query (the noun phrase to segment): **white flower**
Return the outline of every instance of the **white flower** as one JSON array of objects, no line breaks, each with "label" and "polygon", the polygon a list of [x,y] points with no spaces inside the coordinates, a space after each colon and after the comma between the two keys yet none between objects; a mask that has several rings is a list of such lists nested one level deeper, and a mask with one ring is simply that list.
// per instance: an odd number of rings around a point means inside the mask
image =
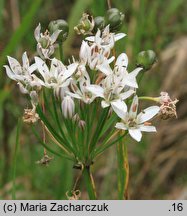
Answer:
[{"label": "white flower", "polygon": [[74,114],[75,109],[75,105],[73,99],[69,96],[65,96],[64,99],[63,99],[61,104],[62,112],[65,118],[72,118]]},{"label": "white flower", "polygon": [[35,38],[38,43],[37,44],[37,51],[41,58],[45,59],[49,59],[50,57],[54,52],[54,44],[56,41],[61,31],[62,30],[56,30],[51,36],[47,30],[44,34],[42,33],[41,32],[41,25],[39,24],[36,28],[34,34]]},{"label": "white flower", "polygon": [[52,59],[51,64],[50,71],[49,69],[45,62],[40,58],[39,57],[35,57],[35,60],[37,68],[43,79],[37,78],[36,78],[40,84],[48,88],[53,88],[54,90],[58,90],[58,88],[62,87],[66,87],[69,85],[71,78],[72,74],[74,73],[77,68],[78,64],[77,63],[73,63],[67,66],[66,66],[60,61],[55,58]]},{"label": "white flower", "polygon": [[138,98],[136,95],[134,98],[131,106],[129,112],[127,112],[122,109],[118,109],[116,113],[122,120],[122,122],[118,122],[115,127],[119,129],[126,130],[128,130],[131,137],[137,141],[139,142],[140,141],[142,137],[142,133],[140,132],[156,132],[156,128],[155,127],[150,125],[147,121],[154,117],[159,112],[160,108],[157,106],[152,106],[145,109],[140,113],[137,116],[138,104]]},{"label": "white flower", "polygon": [[116,75],[110,75],[105,78],[102,83],[102,86],[98,85],[91,85],[87,87],[88,90],[97,97],[100,97],[104,99],[103,101],[102,99],[101,105],[103,108],[107,107],[111,105],[115,112],[116,112],[116,109],[122,109],[127,111],[127,107],[125,102],[123,101],[126,99],[131,96],[134,92],[134,90],[132,89],[124,89],[124,87]]},{"label": "white flower", "polygon": [[103,31],[102,33],[98,28],[98,30],[95,36],[86,37],[86,41],[87,39],[88,41],[96,43],[99,46],[101,46],[106,49],[112,49],[114,46],[115,42],[121,39],[127,35],[123,33],[121,33],[115,34],[110,32],[109,26],[110,25],[106,26],[104,30]]},{"label": "white flower", "polygon": [[85,64],[89,65],[90,69],[94,69],[97,70],[99,66],[100,65],[104,64],[105,61],[108,65],[109,64],[116,58],[113,56],[108,59],[108,58],[110,54],[110,50],[108,49],[104,49],[104,48],[100,46],[95,43],[93,43],[90,47],[87,42],[83,41],[81,47],[79,55],[81,61],[79,62],[82,64],[87,65]]},{"label": "white flower", "polygon": [[130,73],[129,74],[127,70],[128,62],[128,58],[126,54],[124,53],[123,53],[119,55],[116,61],[114,68],[114,70],[112,70],[109,64],[105,61],[101,65],[97,66],[98,69],[106,75],[116,74],[116,75],[118,78],[123,83],[124,87],[125,85],[134,88],[138,88],[138,83],[137,85],[136,77],[138,74],[143,68],[139,67],[134,70]]},{"label": "white flower", "polygon": [[22,56],[22,67],[20,64],[17,60],[9,56],[8,57],[7,56],[10,67],[7,65],[4,66],[6,70],[7,76],[11,79],[18,82],[18,84],[22,93],[29,93],[34,87],[40,88],[40,83],[37,82],[34,78],[33,73],[36,69],[36,65],[34,64],[30,65],[29,62],[26,52],[24,52]]},{"label": "white flower", "polygon": [[90,92],[90,91],[86,88],[90,86],[90,79],[89,74],[85,71],[83,75],[82,73],[82,76],[78,79],[78,83],[77,84],[75,80],[73,81],[72,81],[70,85],[73,92],[67,92],[69,91],[65,92],[72,97],[83,101],[85,103],[89,104],[95,99],[95,95]]}]

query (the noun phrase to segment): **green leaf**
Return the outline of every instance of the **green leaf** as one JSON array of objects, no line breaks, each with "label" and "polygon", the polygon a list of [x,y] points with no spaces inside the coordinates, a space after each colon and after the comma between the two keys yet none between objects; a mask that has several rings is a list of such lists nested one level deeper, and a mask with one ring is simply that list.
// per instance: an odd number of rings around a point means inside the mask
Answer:
[{"label": "green leaf", "polygon": [[12,181],[13,182],[12,189],[12,199],[15,200],[16,200],[16,188],[15,181],[16,175],[17,159],[18,150],[19,142],[20,133],[21,123],[21,119],[19,119],[17,124],[16,137],[16,142],[14,154],[13,161],[13,166]]}]

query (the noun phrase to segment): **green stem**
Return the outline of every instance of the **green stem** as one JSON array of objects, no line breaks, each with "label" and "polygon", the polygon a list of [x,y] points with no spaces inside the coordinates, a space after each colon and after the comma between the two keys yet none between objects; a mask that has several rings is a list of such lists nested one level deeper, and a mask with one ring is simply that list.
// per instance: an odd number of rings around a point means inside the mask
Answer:
[{"label": "green stem", "polygon": [[16,143],[14,155],[13,162],[13,178],[12,182],[13,180],[12,191],[12,199],[15,200],[16,200],[16,191],[15,180],[16,176],[17,160],[18,149],[19,141],[20,130],[21,124],[21,119],[18,120],[16,135]]},{"label": "green stem", "polygon": [[83,175],[85,182],[87,190],[90,200],[94,200],[98,199],[96,197],[96,191],[94,181],[90,170],[90,166],[86,166],[83,171]]},{"label": "green stem", "polygon": [[143,96],[138,98],[140,99],[138,100],[148,100],[158,102],[159,100],[159,98],[157,97],[153,97]]},{"label": "green stem", "polygon": [[124,143],[121,139],[117,145],[117,149],[118,167],[118,197],[120,200],[127,199],[128,199],[128,191],[129,173],[129,167],[128,158],[127,147],[126,143]]}]

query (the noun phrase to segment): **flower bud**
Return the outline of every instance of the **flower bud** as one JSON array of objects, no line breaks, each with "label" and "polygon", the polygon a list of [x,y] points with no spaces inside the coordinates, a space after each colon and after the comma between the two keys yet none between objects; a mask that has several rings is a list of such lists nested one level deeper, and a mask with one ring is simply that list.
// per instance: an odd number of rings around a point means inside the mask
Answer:
[{"label": "flower bud", "polygon": [[148,51],[143,51],[139,53],[136,60],[137,64],[137,66],[142,67],[146,70],[149,70],[156,61],[156,56],[155,52],[151,50],[146,50]]},{"label": "flower bud", "polygon": [[64,98],[61,105],[62,111],[63,114],[65,118],[72,118],[75,110],[75,105],[73,99],[69,96],[68,96],[64,97]]},{"label": "flower bud", "polygon": [[84,13],[81,18],[78,25],[74,27],[74,29],[76,32],[76,33],[80,35],[81,34],[85,35],[90,34],[91,34],[94,27],[94,21],[92,16],[90,21],[89,16],[89,15],[85,13]]},{"label": "flower bud", "polygon": [[83,129],[84,131],[86,124],[86,122],[82,120],[80,120],[78,124],[78,125],[82,131]]},{"label": "flower bud", "polygon": [[68,37],[69,29],[68,23],[65,20],[61,19],[57,19],[59,20],[55,20],[50,22],[48,27],[49,29],[51,34],[53,34],[55,31],[60,30],[61,30],[60,35],[59,33],[58,41],[64,42],[67,38]]},{"label": "flower bud", "polygon": [[94,33],[96,33],[99,28],[100,30],[104,29],[105,25],[105,18],[101,16],[97,16],[99,17],[95,17],[94,20],[94,25],[95,23],[94,28]]},{"label": "flower bud", "polygon": [[110,30],[114,32],[119,31],[123,23],[124,17],[125,15],[116,8],[112,8],[108,10],[106,16],[106,20],[108,26],[109,23],[110,27]]}]

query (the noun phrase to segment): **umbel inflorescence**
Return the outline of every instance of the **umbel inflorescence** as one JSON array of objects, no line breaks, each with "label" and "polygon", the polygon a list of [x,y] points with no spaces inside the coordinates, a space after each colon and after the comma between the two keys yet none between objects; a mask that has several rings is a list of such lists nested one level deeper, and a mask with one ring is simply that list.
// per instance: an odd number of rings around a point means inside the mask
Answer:
[{"label": "umbel inflorescence", "polygon": [[[49,25],[49,29],[42,33],[40,23],[36,28],[34,34],[37,44],[37,50],[38,56],[34,56],[34,63],[30,64],[26,51],[22,56],[22,65],[15,59],[8,56],[8,61],[9,65],[4,65],[8,77],[17,82],[21,92],[28,95],[32,105],[32,109],[26,109],[23,117],[23,121],[29,123],[41,122],[44,129],[44,133],[48,134],[48,140],[38,140],[47,146],[49,151],[54,148],[49,141],[58,145],[61,155],[75,162],[75,166],[84,170],[84,167],[90,167],[97,156],[126,136],[130,135],[135,140],[140,142],[142,138],[142,132],[156,132],[156,128],[152,124],[151,120],[159,115],[164,119],[171,117],[176,116],[176,106],[177,100],[172,101],[168,94],[163,91],[159,97],[142,96],[138,95],[139,84],[136,77],[144,75],[145,71],[151,68],[155,60],[155,56],[154,52],[150,50],[141,52],[138,56],[137,61],[137,67],[132,71],[128,71],[128,58],[126,53],[122,53],[118,56],[115,56],[115,46],[116,42],[127,36],[123,33],[116,33],[120,28],[123,22],[124,15],[114,8],[108,11],[105,19],[101,17],[92,18],[87,13],[83,15],[78,25],[74,28],[77,33],[83,35],[84,38],[80,47],[79,58],[75,57],[69,60],[69,64],[65,64],[63,60],[63,44],[68,34],[68,24],[63,20],[52,21]],[[141,110],[138,109],[138,104],[144,100],[149,100],[157,104]],[[61,59],[54,57],[55,50],[59,49]]]}]

